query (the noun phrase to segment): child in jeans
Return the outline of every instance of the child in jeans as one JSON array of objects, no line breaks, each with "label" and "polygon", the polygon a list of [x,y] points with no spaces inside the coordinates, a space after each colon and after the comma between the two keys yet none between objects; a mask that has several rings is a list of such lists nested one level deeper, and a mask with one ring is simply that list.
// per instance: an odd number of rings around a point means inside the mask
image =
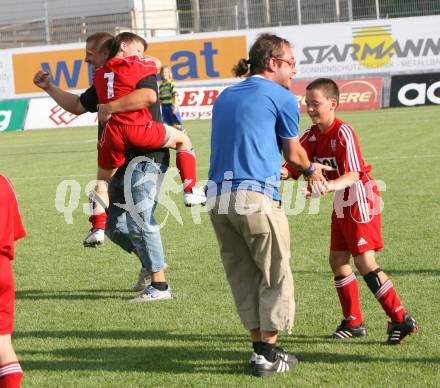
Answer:
[{"label": "child in jeans", "polygon": [[23,373],[19,362],[12,345],[11,338],[13,331],[14,309],[15,295],[14,282],[11,262],[14,258],[14,249],[15,241],[25,236],[26,233],[23,227],[15,192],[9,180],[4,176],[0,175],[0,388],[19,388]]},{"label": "child in jeans", "polygon": [[[339,102],[339,90],[335,82],[330,79],[320,78],[309,84],[306,89],[306,98],[307,112],[313,123],[312,127],[302,135],[301,144],[307,151],[310,160],[331,166],[334,170],[326,172],[328,180],[320,189],[320,193],[335,192],[334,207],[331,219],[331,241],[329,262],[333,272],[336,290],[341,304],[344,319],[329,338],[342,339],[366,336],[367,330],[364,324],[360,308],[358,282],[349,262],[352,255],[356,267],[390,319],[387,331],[388,336],[387,343],[391,345],[398,344],[407,336],[417,331],[417,324],[413,317],[409,315],[402,305],[391,281],[376,263],[375,252],[384,248],[381,231],[380,198],[376,183],[370,175],[372,167],[364,164],[356,134],[351,126],[334,115]],[[284,174],[297,179],[301,174],[286,163]],[[312,193],[309,187],[305,192],[309,197]]]}]

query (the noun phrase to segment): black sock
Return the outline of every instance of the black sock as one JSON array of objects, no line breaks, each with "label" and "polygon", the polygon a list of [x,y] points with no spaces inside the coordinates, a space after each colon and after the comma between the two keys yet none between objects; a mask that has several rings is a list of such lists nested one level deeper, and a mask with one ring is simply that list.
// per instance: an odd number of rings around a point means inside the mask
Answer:
[{"label": "black sock", "polygon": [[168,289],[168,285],[167,282],[151,282],[151,286],[160,291],[164,291]]},{"label": "black sock", "polygon": [[261,346],[262,342],[260,341],[256,341],[258,342],[252,342],[253,350],[255,353],[260,354],[261,354]]},{"label": "black sock", "polygon": [[265,357],[267,361],[271,362],[275,361],[275,359],[276,351],[275,353],[276,344],[272,344],[263,342],[261,342],[260,349],[260,354],[264,356]]}]

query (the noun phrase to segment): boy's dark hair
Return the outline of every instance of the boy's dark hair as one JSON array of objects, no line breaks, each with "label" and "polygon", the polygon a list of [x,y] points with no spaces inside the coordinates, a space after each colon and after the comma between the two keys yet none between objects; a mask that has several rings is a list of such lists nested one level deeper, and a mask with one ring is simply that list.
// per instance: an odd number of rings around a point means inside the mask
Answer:
[{"label": "boy's dark hair", "polygon": [[252,46],[249,52],[249,60],[243,58],[233,67],[232,71],[235,76],[240,77],[245,75],[249,72],[250,75],[260,74],[266,70],[268,62],[271,57],[281,57],[284,53],[284,47],[285,45],[290,47],[290,43],[287,40],[272,34],[264,33],[259,36]]},{"label": "boy's dark hair", "polygon": [[111,33],[107,32],[97,32],[87,37],[86,42],[87,43],[92,43],[93,48],[99,51],[100,52],[105,48],[109,49],[109,47],[113,39],[113,35]]},{"label": "boy's dark hair", "polygon": [[317,89],[320,89],[323,93],[326,98],[332,98],[336,99],[336,100],[339,105],[339,89],[337,85],[332,79],[324,78],[318,78],[307,85],[306,90],[309,91]]},{"label": "boy's dark hair", "polygon": [[114,37],[111,43],[110,50],[110,58],[112,58],[116,55],[120,48],[122,42],[123,43],[130,43],[134,41],[137,41],[144,45],[144,51],[147,50],[148,45],[144,38],[138,35],[131,32],[123,32]]}]

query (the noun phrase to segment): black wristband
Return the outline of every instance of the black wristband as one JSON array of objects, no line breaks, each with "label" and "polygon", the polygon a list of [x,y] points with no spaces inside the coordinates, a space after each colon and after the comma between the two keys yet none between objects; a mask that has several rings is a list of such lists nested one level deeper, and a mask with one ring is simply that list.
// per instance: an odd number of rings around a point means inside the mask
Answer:
[{"label": "black wristband", "polygon": [[306,169],[301,171],[301,173],[305,176],[303,177],[308,177],[312,175],[315,171],[316,169],[313,163],[310,163],[309,167]]}]

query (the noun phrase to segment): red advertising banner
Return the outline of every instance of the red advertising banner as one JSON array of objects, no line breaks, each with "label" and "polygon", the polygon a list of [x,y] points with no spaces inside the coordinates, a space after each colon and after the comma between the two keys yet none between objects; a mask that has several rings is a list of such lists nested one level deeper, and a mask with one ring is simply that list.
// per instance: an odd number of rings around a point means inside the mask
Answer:
[{"label": "red advertising banner", "polygon": [[[379,77],[361,78],[353,79],[335,80],[340,90],[340,98],[338,110],[341,111],[349,111],[364,110],[379,109],[381,106],[383,82],[383,78]],[[306,112],[305,95],[306,87],[311,81],[298,81],[292,80],[290,89],[297,97],[301,107],[301,112]]]},{"label": "red advertising banner", "polygon": [[[349,111],[379,109],[381,105],[382,96],[383,78],[375,77],[364,78],[336,80],[340,90],[340,104],[338,108],[339,111]],[[211,87],[178,88],[180,110],[183,120],[211,119],[212,115],[212,107],[217,97],[226,87],[222,87],[215,86]],[[310,81],[297,81],[293,80],[291,84],[291,90],[297,97],[301,107],[302,112],[306,112],[305,99],[305,90]]]}]

